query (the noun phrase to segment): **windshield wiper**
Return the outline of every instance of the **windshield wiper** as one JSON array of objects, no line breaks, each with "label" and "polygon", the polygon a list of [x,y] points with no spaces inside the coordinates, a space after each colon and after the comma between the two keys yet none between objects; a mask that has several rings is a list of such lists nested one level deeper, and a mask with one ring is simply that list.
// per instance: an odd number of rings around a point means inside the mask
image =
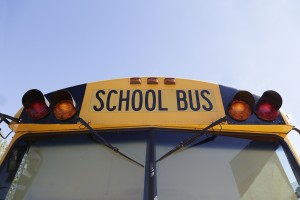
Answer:
[{"label": "windshield wiper", "polygon": [[[177,144],[175,147],[158,159],[156,162],[158,162],[169,156],[178,150],[183,148],[190,144],[203,135],[204,135],[207,130],[221,123],[226,121],[226,116],[225,116],[212,123],[200,131],[195,135],[189,138],[185,139]],[[214,137],[210,137],[205,140],[212,140],[214,139]],[[200,143],[203,142],[203,141],[199,142],[199,144]],[[197,145],[198,143],[194,144]],[[205,141],[206,142],[208,141]]]},{"label": "windshield wiper", "polygon": [[115,147],[107,141],[97,132],[85,121],[81,118],[79,118],[76,120],[83,124],[86,128],[88,128],[92,134],[92,135],[96,141],[101,143],[115,152],[123,157],[124,157],[129,160],[137,164],[142,167],[144,167],[145,166],[135,160],[126,155],[119,151],[120,150],[116,147]]},{"label": "windshield wiper", "polygon": [[208,137],[203,140],[202,140],[197,143],[192,145],[191,147],[193,147],[204,144],[209,142],[214,141],[214,140],[216,137],[216,135],[211,135],[213,136]]}]

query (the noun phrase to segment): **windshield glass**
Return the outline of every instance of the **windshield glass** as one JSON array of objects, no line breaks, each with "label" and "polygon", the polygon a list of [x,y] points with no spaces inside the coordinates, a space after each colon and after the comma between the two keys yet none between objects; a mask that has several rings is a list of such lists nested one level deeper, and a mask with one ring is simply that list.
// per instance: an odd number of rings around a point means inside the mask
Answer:
[{"label": "windshield glass", "polygon": [[[144,168],[116,153],[112,150],[96,142],[86,134],[82,134],[60,137],[49,137],[36,139],[28,138],[22,141],[25,145],[19,145],[18,149],[24,153],[14,154],[15,150],[11,151],[11,155],[2,166],[1,171],[1,195],[0,199],[26,199],[30,200],[47,199],[99,199],[110,200],[115,199],[146,200],[150,199],[149,188],[154,188],[153,199],[157,197],[162,200],[226,199],[230,200],[241,199],[245,200],[256,199],[297,199],[296,191],[298,187],[297,175],[280,141],[276,140],[266,141],[220,136],[207,140],[212,135],[203,135],[189,147],[179,150],[158,162],[154,162],[182,141],[194,135],[194,132],[157,130],[149,131],[125,131],[100,133],[104,138],[129,157],[145,166]],[[13,162],[14,156],[19,157],[20,162]],[[156,177],[151,181],[151,176]]]}]

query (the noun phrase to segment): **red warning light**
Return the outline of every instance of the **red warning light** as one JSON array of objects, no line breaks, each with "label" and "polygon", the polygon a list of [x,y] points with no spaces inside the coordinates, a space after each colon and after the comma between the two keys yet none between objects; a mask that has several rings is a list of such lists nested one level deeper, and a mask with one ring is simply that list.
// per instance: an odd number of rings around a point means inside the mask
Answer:
[{"label": "red warning light", "polygon": [[45,117],[49,114],[50,110],[47,104],[46,105],[46,100],[43,94],[43,93],[36,89],[32,89],[32,90],[27,91],[24,95],[22,99],[22,103],[25,109],[28,116],[33,119],[41,119]]}]

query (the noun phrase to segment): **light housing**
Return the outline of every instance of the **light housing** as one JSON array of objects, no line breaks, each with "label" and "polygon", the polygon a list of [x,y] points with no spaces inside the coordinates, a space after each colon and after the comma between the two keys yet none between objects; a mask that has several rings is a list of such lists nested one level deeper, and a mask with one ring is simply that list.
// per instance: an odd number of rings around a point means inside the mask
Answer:
[{"label": "light housing", "polygon": [[264,92],[262,96],[259,100],[256,105],[255,112],[258,118],[259,118],[266,121],[272,121],[276,119],[279,114],[279,110],[282,105],[282,99],[280,95],[276,92],[272,90],[271,90]]},{"label": "light housing", "polygon": [[41,119],[45,117],[49,114],[50,110],[46,102],[47,102],[42,92],[36,89],[33,89],[28,91],[23,95],[22,99],[22,103],[28,116],[32,119],[36,120]]},{"label": "light housing", "polygon": [[66,90],[60,90],[52,94],[50,101],[51,108],[55,117],[60,120],[65,120],[69,119],[75,115],[77,111],[76,110],[76,105],[71,94]]},{"label": "light housing", "polygon": [[243,121],[249,118],[252,113],[252,111],[255,101],[253,96],[250,92],[246,91],[240,91],[238,92],[237,92],[230,104],[227,110],[227,112],[232,119],[239,121]]}]

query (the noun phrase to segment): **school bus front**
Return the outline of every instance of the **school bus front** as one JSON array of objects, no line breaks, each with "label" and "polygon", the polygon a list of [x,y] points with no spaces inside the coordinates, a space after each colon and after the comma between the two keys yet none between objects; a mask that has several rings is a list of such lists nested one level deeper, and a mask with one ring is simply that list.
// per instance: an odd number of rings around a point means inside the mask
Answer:
[{"label": "school bus front", "polygon": [[202,199],[241,199],[245,200],[256,199],[297,199],[299,195],[299,162],[296,152],[286,135],[294,128],[280,109],[283,101],[277,92],[269,90],[259,96],[246,91],[206,82],[174,78],[136,77],[83,84],[44,94],[39,90],[33,89],[24,94],[22,101],[24,107],[13,117],[2,114],[15,134],[1,161],[0,172],[0,199],[108,199],[134,199],[141,200],[159,199],[163,200]]}]

